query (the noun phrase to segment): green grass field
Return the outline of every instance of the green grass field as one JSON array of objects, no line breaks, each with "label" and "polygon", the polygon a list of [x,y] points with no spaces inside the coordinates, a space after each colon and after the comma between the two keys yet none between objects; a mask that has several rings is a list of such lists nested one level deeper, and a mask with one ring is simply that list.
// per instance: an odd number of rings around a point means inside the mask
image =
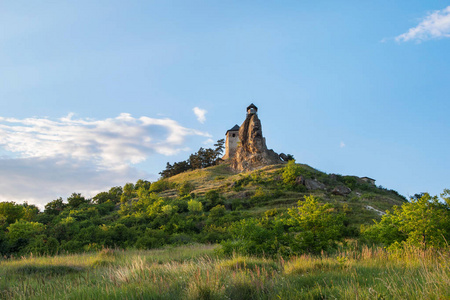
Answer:
[{"label": "green grass field", "polygon": [[371,249],[366,247],[353,251],[347,250],[331,255],[312,256],[306,255],[285,260],[281,258],[275,259],[239,256],[226,257],[220,254],[220,246],[196,245],[142,251],[132,250],[127,251],[106,249],[101,251],[81,254],[36,257],[32,256],[0,260],[0,299],[7,299],[450,299],[450,254],[414,250],[389,253],[380,248]]}]

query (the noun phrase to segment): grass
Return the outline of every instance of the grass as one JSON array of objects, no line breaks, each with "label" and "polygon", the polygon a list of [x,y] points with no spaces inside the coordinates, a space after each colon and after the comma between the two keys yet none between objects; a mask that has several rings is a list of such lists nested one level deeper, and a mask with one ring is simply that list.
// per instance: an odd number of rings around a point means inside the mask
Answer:
[{"label": "grass", "polygon": [[359,250],[342,250],[335,254],[316,256],[304,255],[285,260],[281,257],[277,259],[242,256],[222,257],[217,255],[215,249],[219,246],[197,245],[190,245],[181,247],[142,251],[103,250],[99,252],[49,257],[27,257],[0,260],[0,299],[7,299],[450,299],[450,256],[448,252],[442,253],[428,251],[406,250],[395,253],[388,253],[382,249],[364,247]]}]

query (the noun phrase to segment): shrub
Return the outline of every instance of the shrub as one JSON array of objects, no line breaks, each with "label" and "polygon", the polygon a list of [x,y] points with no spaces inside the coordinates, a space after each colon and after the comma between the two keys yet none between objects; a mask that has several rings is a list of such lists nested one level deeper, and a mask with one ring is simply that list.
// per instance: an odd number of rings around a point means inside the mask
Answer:
[{"label": "shrub", "polygon": [[165,240],[167,239],[167,235],[166,234],[163,230],[155,229],[148,229],[150,228],[146,229],[145,234],[139,238],[138,239],[135,244],[135,246],[139,249],[150,249],[160,247],[165,244]]},{"label": "shrub", "polygon": [[202,203],[196,200],[192,199],[190,200],[189,200],[187,204],[188,204],[188,210],[193,213],[198,213],[203,211],[203,207]]},{"label": "shrub", "polygon": [[305,201],[299,201],[297,207],[288,210],[289,218],[286,223],[292,226],[290,230],[294,232],[294,236],[290,243],[292,250],[296,252],[320,253],[322,250],[326,250],[335,246],[337,241],[341,239],[344,229],[344,215],[337,212],[331,204],[320,205],[314,196],[305,196]]},{"label": "shrub", "polygon": [[223,204],[223,199],[217,190],[211,190],[205,193],[205,210],[209,211],[212,208],[218,205]]},{"label": "shrub", "polygon": [[169,181],[164,179],[161,179],[157,181],[152,183],[149,189],[150,192],[154,192],[156,193],[168,190],[172,188],[174,184],[170,183]]},{"label": "shrub", "polygon": [[178,188],[179,194],[181,196],[185,196],[190,194],[194,189],[195,188],[193,184],[188,181],[184,181]]},{"label": "shrub", "polygon": [[300,166],[295,163],[295,160],[290,160],[283,169],[282,177],[283,179],[283,183],[287,186],[291,188],[295,187],[295,182],[297,177],[300,176],[301,168]]},{"label": "shrub", "polygon": [[392,211],[387,211],[387,214],[383,215],[381,221],[369,227],[363,226],[361,230],[364,237],[370,241],[383,243],[386,245],[396,245],[400,246],[407,245],[418,247],[422,249],[431,248],[446,248],[450,239],[450,207],[448,203],[440,202],[437,196],[432,197],[426,192],[420,199],[412,198],[411,202],[403,203],[401,207],[394,206]]}]

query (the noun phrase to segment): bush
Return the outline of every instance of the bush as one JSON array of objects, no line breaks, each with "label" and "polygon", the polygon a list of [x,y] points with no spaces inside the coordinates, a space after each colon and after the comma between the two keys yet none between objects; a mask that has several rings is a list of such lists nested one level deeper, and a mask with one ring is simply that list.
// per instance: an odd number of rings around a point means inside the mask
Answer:
[{"label": "bush", "polygon": [[204,206],[206,211],[208,211],[212,208],[218,205],[223,204],[223,199],[220,194],[217,190],[211,190],[205,193],[205,199]]},{"label": "bush", "polygon": [[283,169],[282,177],[284,186],[288,188],[289,189],[294,189],[304,187],[302,186],[297,185],[296,182],[297,177],[301,175],[302,168],[294,162],[296,161],[294,160],[290,160]]},{"label": "bush", "polygon": [[145,234],[139,238],[138,239],[135,244],[135,246],[139,249],[148,249],[157,248],[162,246],[165,244],[167,237],[166,233],[162,230],[156,229],[148,229],[150,228],[146,229]]},{"label": "bush", "polygon": [[188,208],[189,212],[194,213],[199,213],[203,211],[203,207],[202,203],[196,200],[192,199],[190,200],[189,200],[187,204],[188,204]]},{"label": "bush", "polygon": [[432,197],[426,192],[420,199],[412,198],[411,202],[402,204],[402,207],[394,206],[392,211],[387,211],[387,214],[383,215],[381,221],[371,226],[362,226],[361,230],[364,237],[370,241],[375,242],[382,243],[386,245],[396,245],[401,247],[404,245],[417,247],[422,249],[433,248],[447,248],[450,237],[450,204],[445,202],[440,202],[437,196]]},{"label": "bush", "polygon": [[287,234],[282,223],[280,220],[270,221],[267,219],[257,219],[252,218],[246,219],[233,223],[229,230],[233,239],[221,243],[222,247],[224,253],[229,255],[233,253],[237,253],[245,255],[275,255],[279,254],[283,255],[287,254],[286,242]]},{"label": "bush", "polygon": [[193,184],[187,181],[184,181],[178,188],[179,194],[180,196],[184,196],[189,195],[191,191],[193,191],[195,187],[194,186]]},{"label": "bush", "polygon": [[173,188],[174,184],[169,182],[170,181],[163,179],[161,179],[157,181],[152,183],[149,189],[150,192],[154,192],[157,193],[165,191],[170,189]]},{"label": "bush", "polygon": [[331,204],[320,205],[314,196],[305,196],[305,201],[299,201],[297,207],[288,210],[289,217],[287,223],[292,226],[290,230],[294,232],[293,238],[290,242],[291,247],[294,252],[305,253],[319,253],[323,250],[327,250],[335,246],[337,241],[341,240],[344,230],[344,214],[337,213]]}]

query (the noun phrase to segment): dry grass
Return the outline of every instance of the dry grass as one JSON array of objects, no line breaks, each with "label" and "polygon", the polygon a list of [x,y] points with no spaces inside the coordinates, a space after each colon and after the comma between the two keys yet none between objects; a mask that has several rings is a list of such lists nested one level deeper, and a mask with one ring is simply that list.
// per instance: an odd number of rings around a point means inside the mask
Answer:
[{"label": "dry grass", "polygon": [[362,250],[345,250],[333,255],[310,256],[305,255],[286,260],[244,256],[218,257],[213,253],[216,246],[192,245],[183,247],[144,251],[113,251],[107,250],[94,254],[66,255],[51,257],[30,257],[0,261],[0,299],[280,299],[446,299],[450,299],[450,256],[448,252],[437,252],[408,249],[393,253],[387,253],[384,249],[363,247]]}]

